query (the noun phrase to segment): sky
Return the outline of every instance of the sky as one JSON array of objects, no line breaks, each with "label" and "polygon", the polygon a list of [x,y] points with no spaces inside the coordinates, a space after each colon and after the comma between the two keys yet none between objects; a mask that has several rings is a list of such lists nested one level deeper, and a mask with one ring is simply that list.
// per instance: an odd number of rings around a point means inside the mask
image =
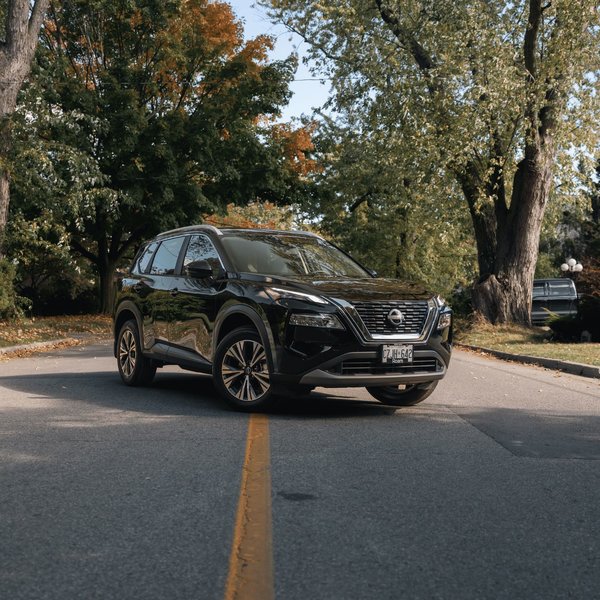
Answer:
[{"label": "sky", "polygon": [[288,106],[283,109],[282,120],[287,121],[294,117],[299,117],[303,114],[311,115],[313,109],[323,105],[329,97],[330,88],[329,84],[314,80],[315,76],[310,71],[308,66],[303,63],[302,59],[306,53],[307,45],[298,35],[288,32],[283,25],[272,23],[266,14],[265,9],[259,6],[252,0],[228,0],[234,11],[244,24],[245,36],[248,40],[262,34],[267,34],[276,38],[275,47],[271,55],[271,59],[283,59],[295,52],[299,53],[300,62],[296,73],[295,80],[290,86],[293,96]]}]

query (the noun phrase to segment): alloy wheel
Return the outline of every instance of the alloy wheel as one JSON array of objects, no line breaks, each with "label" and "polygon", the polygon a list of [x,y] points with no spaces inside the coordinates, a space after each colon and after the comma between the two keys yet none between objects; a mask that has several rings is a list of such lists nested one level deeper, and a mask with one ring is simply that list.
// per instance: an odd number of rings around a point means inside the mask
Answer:
[{"label": "alloy wheel", "polygon": [[270,390],[270,382],[266,352],[261,343],[248,339],[235,342],[229,347],[222,358],[221,375],[223,383],[228,392],[238,400],[242,402],[250,402],[258,400]]},{"label": "alloy wheel", "polygon": [[119,348],[119,364],[124,375],[129,379],[133,374],[135,369],[137,352],[136,343],[133,332],[129,329],[125,329],[121,337]]}]

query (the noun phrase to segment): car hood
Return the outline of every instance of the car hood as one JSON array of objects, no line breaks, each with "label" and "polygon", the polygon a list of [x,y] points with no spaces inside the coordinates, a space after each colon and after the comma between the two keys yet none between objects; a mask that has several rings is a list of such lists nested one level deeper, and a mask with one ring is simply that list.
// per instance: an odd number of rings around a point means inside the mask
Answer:
[{"label": "car hood", "polygon": [[401,300],[428,300],[434,297],[434,294],[428,291],[420,285],[395,279],[375,278],[335,278],[319,279],[297,278],[280,278],[273,276],[266,276],[254,274],[241,274],[242,279],[265,283],[287,289],[343,299],[352,302],[384,301]]}]

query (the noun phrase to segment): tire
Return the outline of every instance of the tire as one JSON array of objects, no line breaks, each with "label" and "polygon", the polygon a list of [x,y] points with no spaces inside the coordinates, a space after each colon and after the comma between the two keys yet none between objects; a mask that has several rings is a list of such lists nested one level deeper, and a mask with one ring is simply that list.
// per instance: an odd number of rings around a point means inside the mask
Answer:
[{"label": "tire", "polygon": [[420,403],[432,394],[438,384],[437,380],[432,382],[402,386],[366,387],[367,391],[377,400],[382,403],[387,405],[403,407],[410,406]]},{"label": "tire", "polygon": [[149,385],[152,381],[156,372],[156,367],[152,360],[142,355],[140,339],[137,323],[133,320],[129,320],[123,324],[119,332],[117,340],[117,361],[119,373],[123,382],[129,386],[142,386]]},{"label": "tire", "polygon": [[246,411],[261,411],[272,405],[274,398],[274,392],[271,380],[271,373],[266,349],[261,338],[256,330],[248,328],[241,328],[233,331],[225,336],[218,345],[215,355],[213,367],[213,378],[216,389],[229,405],[237,410]]},{"label": "tire", "polygon": [[311,391],[315,388],[315,386],[302,384],[297,384],[295,385],[286,385],[276,388],[276,393],[280,396],[303,397],[309,395]]}]

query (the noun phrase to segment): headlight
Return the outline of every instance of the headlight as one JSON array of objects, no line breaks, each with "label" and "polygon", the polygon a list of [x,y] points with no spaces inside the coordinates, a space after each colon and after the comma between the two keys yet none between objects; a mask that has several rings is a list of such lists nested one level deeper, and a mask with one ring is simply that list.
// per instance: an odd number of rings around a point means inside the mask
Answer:
[{"label": "headlight", "polygon": [[307,293],[288,290],[272,287],[266,289],[266,291],[271,298],[276,301],[282,298],[295,299],[322,305],[329,304],[327,300],[319,296]]},{"label": "headlight", "polygon": [[439,330],[444,329],[450,326],[452,321],[452,313],[450,312],[442,312],[439,317],[437,327]]},{"label": "headlight", "polygon": [[336,315],[332,314],[319,313],[315,314],[309,314],[295,313],[290,316],[289,324],[299,326],[303,326],[332,329],[345,329],[344,326]]}]

